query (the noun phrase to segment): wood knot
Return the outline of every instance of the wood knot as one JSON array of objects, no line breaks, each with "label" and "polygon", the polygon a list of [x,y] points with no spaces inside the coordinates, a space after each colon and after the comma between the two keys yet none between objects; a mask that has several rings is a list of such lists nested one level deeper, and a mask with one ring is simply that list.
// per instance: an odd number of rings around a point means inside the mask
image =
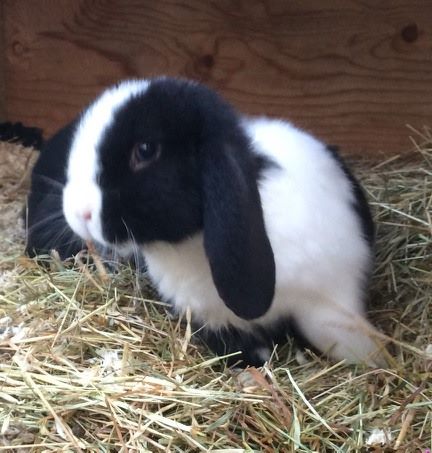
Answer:
[{"label": "wood knot", "polygon": [[13,53],[18,56],[20,56],[24,54],[26,49],[22,43],[18,41],[14,41],[16,42],[13,42],[12,47]]},{"label": "wood knot", "polygon": [[212,54],[207,54],[202,56],[199,59],[199,64],[204,67],[210,69],[215,65],[215,60]]},{"label": "wood knot", "polygon": [[419,30],[417,24],[415,23],[411,23],[402,28],[401,33],[402,38],[405,42],[410,43],[415,42],[418,38],[419,34]]}]

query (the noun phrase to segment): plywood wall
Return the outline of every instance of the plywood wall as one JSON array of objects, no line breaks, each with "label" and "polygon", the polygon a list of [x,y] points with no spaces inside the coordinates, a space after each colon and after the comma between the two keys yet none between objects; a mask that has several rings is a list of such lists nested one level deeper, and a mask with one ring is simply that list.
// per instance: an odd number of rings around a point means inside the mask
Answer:
[{"label": "plywood wall", "polygon": [[174,0],[3,0],[5,19],[6,84],[5,103],[8,118],[44,128],[48,134],[70,119],[105,86],[126,77],[145,77],[163,74],[185,76],[200,80],[219,90],[240,109],[251,114],[264,114],[288,118],[331,143],[338,143],[348,152],[398,152],[409,148],[407,123],[419,128],[432,122],[432,0],[424,0]]}]

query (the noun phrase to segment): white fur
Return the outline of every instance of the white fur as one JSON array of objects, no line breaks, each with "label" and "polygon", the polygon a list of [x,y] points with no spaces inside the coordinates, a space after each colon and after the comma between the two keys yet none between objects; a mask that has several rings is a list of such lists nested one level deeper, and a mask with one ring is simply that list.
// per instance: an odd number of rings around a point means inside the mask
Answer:
[{"label": "white fur", "polygon": [[248,321],[238,317],[220,299],[214,286],[201,234],[175,245],[159,242],[143,247],[150,275],[162,295],[172,301],[181,313],[189,306],[195,318],[214,330],[230,325],[253,331],[255,324],[271,329],[275,322],[292,315],[310,342],[336,359],[346,359],[351,362],[364,361],[375,365],[372,356],[377,348],[370,334],[375,331],[364,318],[362,299],[362,284],[371,262],[370,250],[362,235],[360,222],[351,205],[354,199],[350,183],[337,162],[319,141],[285,122],[265,119],[246,119],[244,126],[253,143],[256,152],[268,157],[280,167],[267,169],[261,180],[259,187],[267,232],[274,252],[276,268],[276,285],[274,301],[268,312],[259,319]]},{"label": "white fur", "polygon": [[[370,335],[374,331],[364,318],[362,299],[362,284],[371,262],[370,250],[362,235],[361,226],[352,206],[354,200],[349,181],[337,162],[319,141],[285,122],[266,119],[244,119],[243,126],[252,141],[255,152],[270,158],[277,165],[266,169],[260,181],[259,186],[266,228],[274,254],[276,267],[276,283],[274,300],[268,312],[259,319],[248,321],[236,316],[220,299],[212,279],[208,261],[204,251],[202,233],[175,245],[159,241],[142,247],[148,266],[149,274],[163,296],[171,301],[180,313],[190,308],[194,318],[214,330],[230,325],[246,330],[254,330],[258,324],[270,330],[278,320],[292,316],[310,342],[336,359],[346,359],[352,362],[365,361],[373,365],[379,361],[371,358],[377,347]],[[64,191],[64,211],[67,220],[75,232],[85,239],[92,238],[105,245],[100,222],[101,194],[96,182],[98,164],[96,150],[101,137],[112,121],[115,111],[129,100],[134,94],[145,91],[149,85],[147,81],[135,81],[122,84],[105,92],[85,113],[76,131],[69,159],[66,187]],[[85,212],[91,212],[91,220],[85,220]],[[268,358],[269,353],[260,352]]]},{"label": "white fur", "polygon": [[[82,117],[75,132],[68,161],[67,172],[67,181],[63,193],[63,207],[65,218],[73,230],[85,240],[94,239],[106,246],[103,237],[100,216],[102,197],[96,180],[99,169],[99,165],[97,153],[97,148],[103,134],[112,123],[115,112],[136,94],[143,93],[147,90],[149,82],[145,80],[129,80],[121,83],[107,90],[90,106]],[[91,219],[86,219],[87,213],[90,213]]]}]

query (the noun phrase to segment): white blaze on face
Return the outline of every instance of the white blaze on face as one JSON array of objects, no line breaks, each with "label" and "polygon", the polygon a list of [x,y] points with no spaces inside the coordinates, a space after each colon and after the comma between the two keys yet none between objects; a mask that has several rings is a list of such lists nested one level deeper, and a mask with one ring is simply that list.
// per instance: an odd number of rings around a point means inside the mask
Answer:
[{"label": "white blaze on face", "polygon": [[97,176],[99,172],[99,158],[97,150],[106,130],[112,123],[116,111],[135,95],[145,92],[149,85],[147,80],[131,80],[122,83],[106,91],[87,109],[77,127],[71,147],[67,170],[67,180],[63,192],[63,210],[66,220],[73,231],[85,240],[95,240],[102,244],[106,244],[103,237],[101,220],[102,194],[97,182]]}]

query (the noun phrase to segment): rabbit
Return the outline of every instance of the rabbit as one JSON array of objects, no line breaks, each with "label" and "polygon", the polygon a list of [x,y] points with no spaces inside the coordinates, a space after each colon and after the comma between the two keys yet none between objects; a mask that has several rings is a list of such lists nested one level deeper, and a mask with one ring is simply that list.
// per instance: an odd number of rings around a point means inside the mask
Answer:
[{"label": "rabbit", "polygon": [[32,192],[29,199],[29,231],[40,218],[57,214],[59,225],[49,225],[46,244],[34,233],[30,234],[27,250],[60,249],[62,257],[80,251],[84,241],[92,241],[125,255],[139,252],[144,256],[149,276],[163,299],[171,302],[173,311],[180,315],[190,310],[193,324],[204,342],[218,355],[241,352],[231,357],[230,361],[259,366],[270,359],[275,345],[283,343],[289,335],[295,335],[304,344],[334,360],[384,367],[385,361],[377,331],[366,318],[366,297],[368,281],[373,269],[374,241],[374,224],[364,192],[334,147],[330,147],[284,120],[242,115],[217,93],[201,83],[177,78],[160,77],[151,79],[125,80],[105,90],[80,116],[48,142],[34,171],[34,192],[38,173],[48,194],[50,181],[54,179],[55,199]]}]

